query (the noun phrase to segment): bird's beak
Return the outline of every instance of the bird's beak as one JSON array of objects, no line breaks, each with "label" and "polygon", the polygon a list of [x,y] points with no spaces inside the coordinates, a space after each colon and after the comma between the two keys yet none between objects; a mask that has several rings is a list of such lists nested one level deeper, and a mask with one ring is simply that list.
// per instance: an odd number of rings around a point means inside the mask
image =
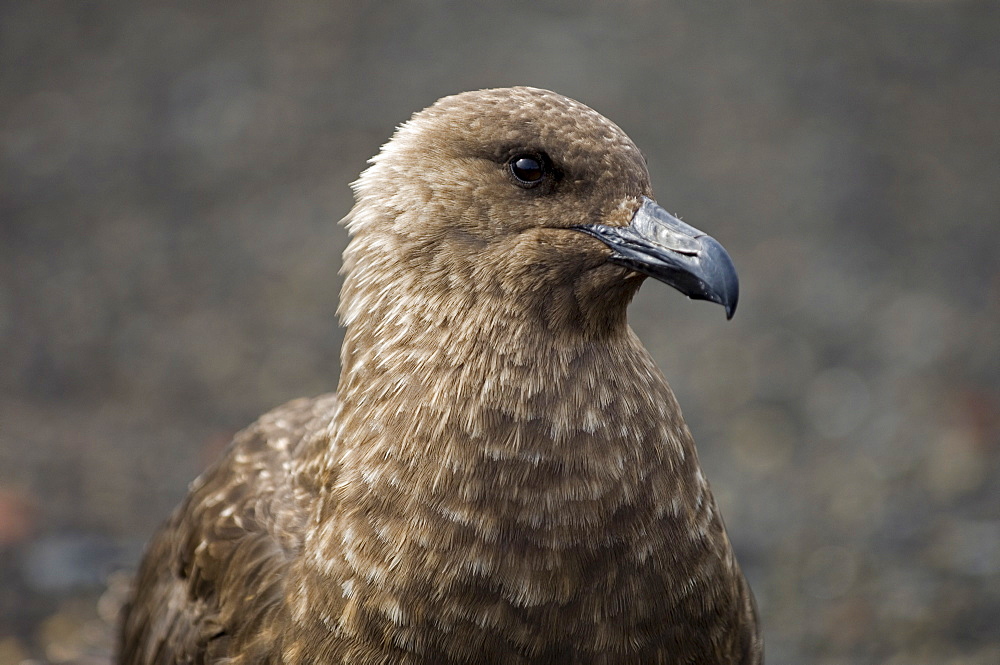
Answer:
[{"label": "bird's beak", "polygon": [[728,253],[715,239],[679,220],[647,197],[643,197],[641,206],[634,214],[629,225],[621,227],[598,224],[574,227],[600,240],[613,250],[610,261],[655,278],[675,288],[690,298],[708,300],[723,305],[728,318],[732,318],[738,302],[739,288],[737,273]]}]

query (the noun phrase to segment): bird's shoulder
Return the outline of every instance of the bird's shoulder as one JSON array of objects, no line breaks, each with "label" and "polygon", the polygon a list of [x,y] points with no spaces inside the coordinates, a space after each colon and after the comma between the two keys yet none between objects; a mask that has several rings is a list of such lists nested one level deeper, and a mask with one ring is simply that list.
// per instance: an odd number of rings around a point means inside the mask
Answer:
[{"label": "bird's shoulder", "polygon": [[337,407],[337,397],[331,394],[313,398],[297,399],[271,411],[237,434],[220,459],[193,482],[187,497],[153,539],[136,579],[134,596],[125,608],[121,648],[122,663],[212,662],[230,652],[232,640],[238,644],[261,640],[282,605],[282,586],[287,568],[299,551],[306,521],[316,492],[312,475],[298,471],[329,450],[329,426]]}]

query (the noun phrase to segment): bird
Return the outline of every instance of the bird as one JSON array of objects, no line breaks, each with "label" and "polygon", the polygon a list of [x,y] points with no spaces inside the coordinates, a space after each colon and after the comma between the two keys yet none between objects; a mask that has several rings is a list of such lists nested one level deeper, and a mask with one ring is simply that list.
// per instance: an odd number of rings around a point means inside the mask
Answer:
[{"label": "bird", "polygon": [[654,200],[645,158],[622,129],[588,106],[549,90],[513,86],[446,96],[401,124],[353,184],[355,204],[343,221],[351,237],[344,254],[338,315],[345,330],[336,393],[295,400],[266,414],[236,436],[219,460],[192,483],[188,495],[148,544],[122,615],[118,652],[121,664],[214,663],[333,663],[378,664],[541,663],[761,663],[763,648],[754,597],[739,566],[674,393],[627,321],[627,305],[648,276],[689,297],[721,304],[730,319],[737,308],[739,285],[732,259],[718,241],[667,212]]}]

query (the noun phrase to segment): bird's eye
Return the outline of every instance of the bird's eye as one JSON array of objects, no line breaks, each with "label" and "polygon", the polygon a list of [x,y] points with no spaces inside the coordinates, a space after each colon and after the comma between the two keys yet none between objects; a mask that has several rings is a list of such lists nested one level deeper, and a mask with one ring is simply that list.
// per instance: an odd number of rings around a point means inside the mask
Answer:
[{"label": "bird's eye", "polygon": [[532,187],[540,183],[543,179],[545,175],[545,167],[542,160],[532,155],[517,155],[508,161],[508,167],[516,182],[520,186],[526,188]]}]

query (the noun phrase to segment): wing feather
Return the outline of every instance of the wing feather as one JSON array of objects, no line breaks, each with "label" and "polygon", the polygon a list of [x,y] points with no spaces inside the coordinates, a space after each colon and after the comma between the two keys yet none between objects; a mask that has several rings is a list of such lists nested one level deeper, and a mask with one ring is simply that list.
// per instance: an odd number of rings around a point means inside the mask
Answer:
[{"label": "wing feather", "polygon": [[[270,616],[282,610],[284,572],[300,548],[314,487],[302,485],[294,472],[309,455],[329,446],[328,429],[337,405],[334,394],[296,400],[274,410],[237,435],[220,460],[195,481],[186,499],[154,537],[138,574],[132,596],[124,608],[120,646],[120,662],[124,665],[200,664],[228,660],[230,641],[245,642],[245,635],[260,635]],[[233,616],[238,610],[240,617],[238,625]]]}]

